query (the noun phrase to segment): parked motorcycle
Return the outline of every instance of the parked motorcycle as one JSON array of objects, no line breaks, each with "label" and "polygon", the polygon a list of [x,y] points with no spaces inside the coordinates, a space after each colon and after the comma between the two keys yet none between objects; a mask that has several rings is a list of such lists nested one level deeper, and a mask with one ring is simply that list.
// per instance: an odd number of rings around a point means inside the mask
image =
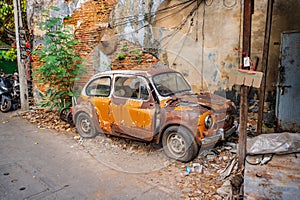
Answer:
[{"label": "parked motorcycle", "polygon": [[11,110],[11,109],[15,110],[16,109],[20,106],[20,92],[19,77],[17,73],[15,73],[10,75],[4,76],[6,75],[1,75],[0,80],[0,111],[3,112],[7,112]]}]

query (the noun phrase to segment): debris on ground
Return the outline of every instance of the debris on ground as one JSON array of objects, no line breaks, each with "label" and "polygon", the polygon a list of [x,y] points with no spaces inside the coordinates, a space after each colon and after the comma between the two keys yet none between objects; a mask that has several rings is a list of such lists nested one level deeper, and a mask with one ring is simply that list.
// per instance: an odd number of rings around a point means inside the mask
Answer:
[{"label": "debris on ground", "polygon": [[60,120],[59,113],[58,111],[47,111],[43,109],[35,108],[25,112],[19,112],[18,111],[17,116],[27,120],[32,124],[36,124],[37,128],[42,129],[51,129],[55,130],[60,133],[71,133],[75,134],[76,132],[75,127],[64,121]]},{"label": "debris on ground", "polygon": [[[236,153],[237,149],[236,138],[229,142],[220,144],[213,148],[205,149],[201,149],[197,158],[188,163],[183,163],[172,160],[162,161],[165,165],[163,168],[158,170],[154,173],[144,174],[144,178],[152,183],[158,184],[162,186],[167,186],[175,191],[180,191],[182,199],[240,199],[239,193],[243,178],[237,168],[237,158]],[[127,154],[132,158],[144,155],[149,155],[160,154],[167,160],[162,151],[159,151],[150,144],[117,137],[109,137],[102,134],[90,140],[80,137],[76,132],[75,127],[59,119],[59,112],[45,112],[45,110],[36,108],[29,111],[20,113],[17,116],[27,120],[31,123],[35,124],[40,129],[53,129],[63,134],[71,134],[76,143],[86,149],[86,151],[93,151],[87,148],[92,145],[95,150],[93,154],[100,153],[105,153],[109,152],[117,156]]]}]

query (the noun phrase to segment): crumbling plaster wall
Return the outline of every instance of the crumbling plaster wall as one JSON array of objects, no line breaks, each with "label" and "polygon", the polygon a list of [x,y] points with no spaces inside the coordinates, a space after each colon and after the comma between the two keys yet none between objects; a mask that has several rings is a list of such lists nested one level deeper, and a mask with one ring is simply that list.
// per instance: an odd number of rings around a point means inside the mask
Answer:
[{"label": "crumbling plaster wall", "polygon": [[[108,25],[109,17],[111,11],[117,0],[97,0],[93,1],[87,0],[39,0],[34,1],[30,0],[27,3],[27,13],[29,29],[31,30],[34,37],[33,44],[33,48],[36,48],[43,43],[43,32],[39,30],[39,23],[43,20],[42,15],[42,10],[49,10],[51,6],[55,6],[59,8],[59,12],[55,11],[51,11],[50,15],[53,17],[59,17],[63,19],[67,17],[72,17],[65,21],[65,24],[73,27],[75,38],[80,41],[76,48],[76,52],[87,62],[84,64],[94,66],[93,60],[91,60],[93,53],[104,34],[108,32],[108,34],[114,34],[111,32],[106,30]],[[34,86],[35,94],[44,90],[43,86],[36,84]],[[88,76],[82,76],[79,85],[81,85],[86,82],[89,78]],[[95,71],[92,67],[88,69],[88,74],[92,75]],[[33,61],[32,68],[38,67],[38,63]]]},{"label": "crumbling plaster wall", "polygon": [[[218,90],[224,90],[228,88],[228,74],[231,68],[238,68],[240,64],[240,54],[233,49],[240,49],[241,36],[241,19],[242,13],[240,0],[213,0],[211,1],[200,1],[200,6],[196,7],[198,2],[196,1],[188,7],[180,7],[174,10],[169,10],[175,14],[167,18],[171,13],[158,13],[156,17],[157,18],[156,27],[163,27],[168,30],[166,35],[181,26],[183,21],[187,20],[184,26],[179,29],[178,34],[171,36],[175,38],[168,37],[165,42],[165,46],[164,61],[171,67],[183,72],[196,91],[207,90],[213,91]],[[173,1],[166,0],[159,9],[165,9],[182,1],[177,0]],[[196,9],[194,13],[190,14],[194,8]]]},{"label": "crumbling plaster wall", "polygon": [[[157,55],[162,63],[182,72],[192,84],[194,89],[198,90],[210,90],[210,91],[231,89],[227,82],[228,74],[231,68],[239,68],[241,56],[234,48],[241,49],[243,0],[218,0],[194,1],[188,6],[165,9],[173,5],[184,2],[179,0],[100,0],[96,1],[86,0],[28,0],[28,21],[35,39],[34,44],[39,44],[42,33],[37,29],[41,10],[54,5],[61,9],[60,16],[78,16],[73,23],[77,37],[82,41],[80,53],[88,56],[95,47],[99,51],[97,44],[103,40],[108,41],[119,37],[140,44],[145,51],[151,51]],[[283,31],[300,29],[297,19],[299,19],[299,0],[274,0],[274,9],[269,58],[269,65],[267,77],[267,90],[273,90],[276,84],[279,55],[280,33]],[[261,69],[261,65],[266,14],[267,0],[254,1],[254,10],[252,22],[252,34],[251,57],[259,57],[258,71]],[[200,4],[195,12],[191,12],[197,4],[198,1]],[[89,24],[83,28],[82,24]],[[98,6],[103,6],[101,10]]]}]

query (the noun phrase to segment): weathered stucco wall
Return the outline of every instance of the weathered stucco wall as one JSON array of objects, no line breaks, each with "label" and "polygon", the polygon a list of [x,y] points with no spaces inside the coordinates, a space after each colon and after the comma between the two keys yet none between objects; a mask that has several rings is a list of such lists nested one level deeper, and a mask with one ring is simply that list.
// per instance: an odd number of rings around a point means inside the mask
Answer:
[{"label": "weathered stucco wall", "polygon": [[[131,6],[136,5],[137,1],[124,0],[119,2],[115,8],[113,13],[113,17],[111,22],[117,34],[122,34],[137,31],[134,38],[131,33],[127,38],[139,43],[146,49],[156,49],[161,62],[182,72],[197,91],[204,90],[209,90],[226,89],[227,85],[228,72],[233,67],[238,67],[240,55],[233,49],[240,48],[240,36],[241,28],[240,24],[241,16],[241,4],[235,0],[229,0],[199,1],[199,5],[197,1],[181,1],[177,0],[153,1],[146,1],[135,9]],[[124,19],[122,25],[118,26],[120,19]],[[129,19],[125,16],[136,16],[136,18]],[[139,13],[146,4],[143,14]],[[149,21],[149,13],[153,17]],[[148,22],[152,26],[147,26]],[[155,14],[152,10],[156,10]]]},{"label": "weathered stucco wall", "polygon": [[[122,39],[133,43],[135,47],[159,57],[160,62],[180,71],[186,76],[196,90],[210,90],[210,91],[231,89],[227,82],[229,69],[239,67],[241,55],[234,49],[241,49],[243,5],[243,0],[221,0],[199,1],[161,0],[72,0],[65,1],[61,0],[37,0],[27,0],[29,25],[35,37],[35,47],[40,41],[42,33],[37,29],[38,23],[41,19],[41,10],[46,9],[53,5],[61,8],[60,17],[70,16],[74,19],[68,23],[74,25],[75,37],[81,41],[78,51],[88,62],[93,68],[97,68],[94,72],[105,69],[113,62],[117,53],[121,51],[122,46],[117,45]],[[298,21],[300,5],[298,0],[274,0],[274,5],[267,80],[267,91],[273,91],[276,85],[281,32],[291,30],[300,30],[300,25]],[[254,1],[254,10],[252,22],[252,34],[251,57],[259,57],[258,71],[260,70],[262,57],[265,27],[267,0]]]}]

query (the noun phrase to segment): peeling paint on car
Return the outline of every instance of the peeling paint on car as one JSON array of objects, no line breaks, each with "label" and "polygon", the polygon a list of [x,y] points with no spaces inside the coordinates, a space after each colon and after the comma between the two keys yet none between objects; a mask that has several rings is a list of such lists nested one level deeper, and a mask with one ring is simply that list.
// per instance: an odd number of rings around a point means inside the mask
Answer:
[{"label": "peeling paint on car", "polygon": [[[98,132],[139,140],[148,141],[155,143],[162,142],[168,146],[166,152],[169,157],[185,162],[195,157],[200,146],[215,143],[234,131],[233,118],[230,114],[234,108],[234,104],[222,97],[208,93],[195,94],[192,90],[181,74],[171,69],[144,69],[142,70],[115,70],[103,72],[93,76],[83,89],[77,105],[73,106],[73,117],[79,134],[93,136]],[[187,145],[194,145],[190,153]],[[82,112],[88,112],[87,115],[78,115]]]}]

